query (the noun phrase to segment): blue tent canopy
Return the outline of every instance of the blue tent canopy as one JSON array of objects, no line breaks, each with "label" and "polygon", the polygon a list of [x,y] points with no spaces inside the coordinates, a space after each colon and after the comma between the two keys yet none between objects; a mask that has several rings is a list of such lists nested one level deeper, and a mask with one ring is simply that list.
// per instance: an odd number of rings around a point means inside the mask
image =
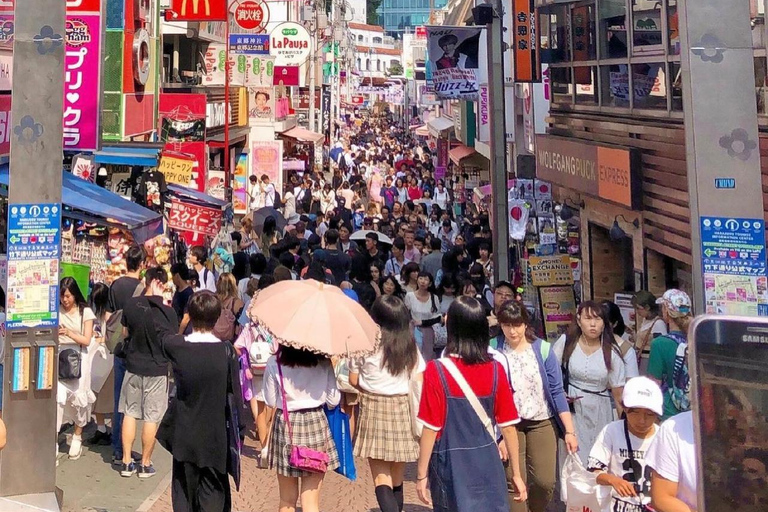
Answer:
[{"label": "blue tent canopy", "polygon": [[[63,172],[62,205],[99,218],[106,219],[124,226],[131,230],[137,242],[142,243],[148,239],[162,232],[162,215],[130,201],[112,192],[97,185],[81,179],[68,172]],[[9,186],[9,169],[8,164],[0,165],[0,185]]]},{"label": "blue tent canopy", "polygon": [[189,199],[203,206],[207,206],[219,209],[224,209],[228,204],[228,203],[217,198],[215,198],[207,194],[185,187],[172,184],[168,184],[168,188],[171,193],[181,198]]},{"label": "blue tent canopy", "polygon": [[101,164],[123,165],[132,166],[155,167],[158,165],[158,161],[160,150],[156,148],[121,146],[116,146],[112,147],[106,147],[101,150],[94,153],[94,162]]}]

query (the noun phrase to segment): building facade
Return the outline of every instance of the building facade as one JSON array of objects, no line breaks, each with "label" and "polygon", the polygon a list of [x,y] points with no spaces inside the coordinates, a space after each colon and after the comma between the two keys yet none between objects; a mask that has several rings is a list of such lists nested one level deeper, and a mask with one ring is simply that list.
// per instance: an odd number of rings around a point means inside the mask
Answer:
[{"label": "building facade", "polygon": [[413,31],[415,27],[428,24],[431,11],[435,9],[441,9],[446,6],[447,0],[383,0],[378,10],[378,22],[385,30],[388,34],[399,37],[408,30]]},{"label": "building facade", "polygon": [[348,23],[350,37],[354,44],[354,56],[355,68],[362,78],[383,78],[388,75],[391,68],[401,66],[401,50],[396,47],[396,42],[394,38],[386,34],[383,27],[372,25],[356,23]]}]

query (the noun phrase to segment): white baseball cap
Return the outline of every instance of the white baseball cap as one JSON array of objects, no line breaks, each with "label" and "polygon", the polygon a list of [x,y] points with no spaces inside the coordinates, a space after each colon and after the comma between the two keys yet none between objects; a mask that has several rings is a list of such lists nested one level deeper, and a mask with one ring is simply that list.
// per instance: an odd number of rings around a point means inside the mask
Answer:
[{"label": "white baseball cap", "polygon": [[627,381],[624,387],[622,401],[625,408],[642,408],[650,410],[660,416],[663,416],[663,394],[658,384],[646,377],[635,377]]}]

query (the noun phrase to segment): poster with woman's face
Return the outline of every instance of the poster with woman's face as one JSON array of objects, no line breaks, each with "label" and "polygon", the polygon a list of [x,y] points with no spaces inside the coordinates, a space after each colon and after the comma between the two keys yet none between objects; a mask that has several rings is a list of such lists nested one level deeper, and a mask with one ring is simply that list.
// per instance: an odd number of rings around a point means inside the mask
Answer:
[{"label": "poster with woman's face", "polygon": [[273,87],[258,87],[249,89],[249,119],[252,121],[270,121],[274,120],[275,104],[275,93]]}]

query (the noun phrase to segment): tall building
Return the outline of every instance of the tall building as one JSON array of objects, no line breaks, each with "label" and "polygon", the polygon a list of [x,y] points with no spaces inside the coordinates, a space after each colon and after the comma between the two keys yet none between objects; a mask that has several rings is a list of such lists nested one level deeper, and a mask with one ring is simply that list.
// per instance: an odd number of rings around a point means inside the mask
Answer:
[{"label": "tall building", "polygon": [[378,24],[384,27],[385,31],[391,35],[399,37],[407,30],[413,31],[416,26],[424,25],[428,23],[430,13],[431,9],[441,9],[446,6],[447,0],[383,0],[378,10]]}]

